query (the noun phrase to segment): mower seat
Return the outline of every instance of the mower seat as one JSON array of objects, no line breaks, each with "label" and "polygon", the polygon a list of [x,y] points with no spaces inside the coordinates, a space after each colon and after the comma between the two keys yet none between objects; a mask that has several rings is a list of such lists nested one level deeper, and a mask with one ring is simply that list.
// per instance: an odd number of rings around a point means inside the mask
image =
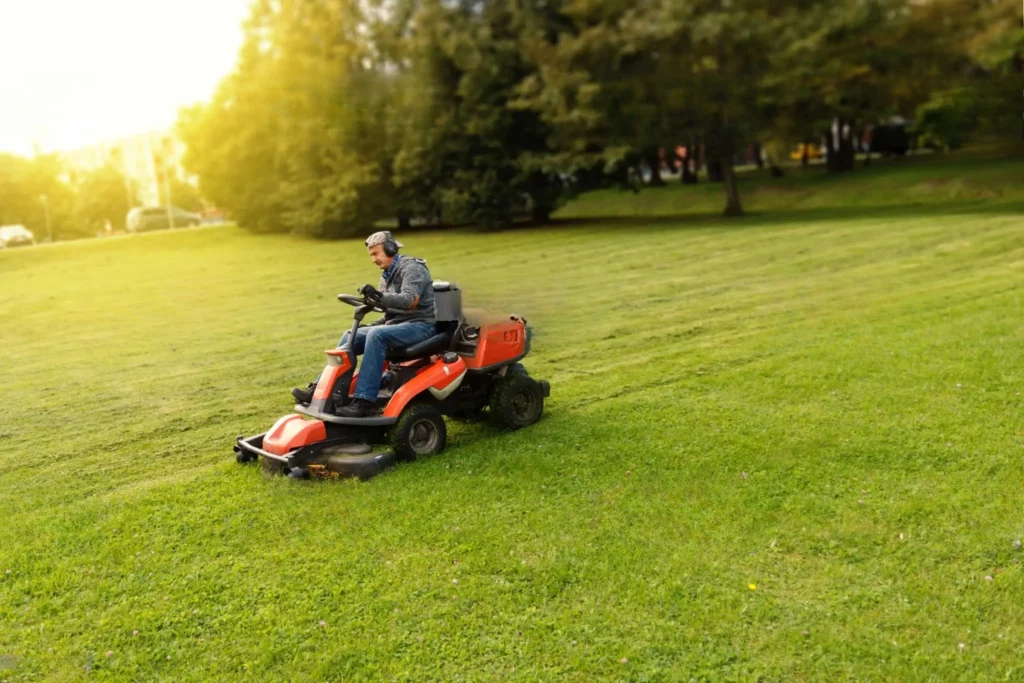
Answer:
[{"label": "mower seat", "polygon": [[452,339],[451,333],[447,331],[442,331],[423,341],[406,347],[401,347],[387,350],[386,359],[390,361],[403,361],[416,359],[446,352],[450,347]]}]

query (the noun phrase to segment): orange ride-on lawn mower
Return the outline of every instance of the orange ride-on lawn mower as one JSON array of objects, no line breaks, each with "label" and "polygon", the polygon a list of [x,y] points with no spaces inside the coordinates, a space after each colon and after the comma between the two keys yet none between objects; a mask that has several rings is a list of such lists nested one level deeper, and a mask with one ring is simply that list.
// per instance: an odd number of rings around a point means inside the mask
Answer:
[{"label": "orange ride-on lawn mower", "polygon": [[[442,452],[446,442],[445,415],[457,418],[472,418],[488,407],[492,418],[504,427],[514,429],[535,423],[542,415],[544,399],[550,395],[549,383],[532,379],[520,362],[529,353],[530,333],[525,320],[515,315],[471,326],[462,314],[461,291],[452,283],[434,282],[437,334],[415,345],[388,350],[377,401],[378,415],[356,418],[338,416],[336,409],[352,401],[358,375],[352,342],[364,316],[373,311],[387,313],[386,309],[362,297],[340,294],[337,299],[355,307],[353,323],[346,346],[326,351],[327,363],[308,405],[296,404],[294,413],[282,417],[264,434],[238,438],[234,447],[237,463],[261,460],[265,471],[301,478],[371,477],[398,461]],[[374,452],[373,445],[389,445],[393,452]]]}]

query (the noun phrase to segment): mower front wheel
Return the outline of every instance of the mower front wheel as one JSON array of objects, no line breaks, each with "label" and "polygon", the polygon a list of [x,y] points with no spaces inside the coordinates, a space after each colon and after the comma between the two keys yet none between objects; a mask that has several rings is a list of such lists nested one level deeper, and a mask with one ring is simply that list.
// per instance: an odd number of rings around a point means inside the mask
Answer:
[{"label": "mower front wheel", "polygon": [[494,386],[491,393],[490,404],[491,415],[500,425],[508,429],[517,429],[531,425],[538,421],[543,412],[544,392],[539,383],[527,375],[513,374],[500,379]]},{"label": "mower front wheel", "polygon": [[413,404],[405,409],[393,429],[391,437],[392,446],[397,457],[406,460],[411,460],[419,456],[438,454],[444,449],[446,442],[446,427],[442,414],[432,406],[424,404]]}]

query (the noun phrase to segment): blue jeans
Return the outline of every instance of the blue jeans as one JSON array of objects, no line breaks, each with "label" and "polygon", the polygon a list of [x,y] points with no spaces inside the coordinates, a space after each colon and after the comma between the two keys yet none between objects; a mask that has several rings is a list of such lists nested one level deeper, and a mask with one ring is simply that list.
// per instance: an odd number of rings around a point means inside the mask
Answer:
[{"label": "blue jeans", "polygon": [[[354,348],[357,355],[362,355],[362,362],[360,366],[354,397],[372,402],[376,400],[379,391],[385,358],[387,349],[408,346],[426,340],[437,332],[434,324],[423,322],[408,322],[398,324],[361,327],[357,330]],[[347,343],[350,332],[346,332],[339,342],[339,348]]]}]

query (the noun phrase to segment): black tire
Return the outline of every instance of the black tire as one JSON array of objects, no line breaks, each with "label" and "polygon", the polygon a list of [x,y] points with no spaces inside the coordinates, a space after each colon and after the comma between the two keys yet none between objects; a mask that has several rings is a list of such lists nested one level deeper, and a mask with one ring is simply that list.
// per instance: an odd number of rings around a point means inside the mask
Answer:
[{"label": "black tire", "polygon": [[540,385],[530,377],[520,373],[509,373],[495,383],[492,389],[490,401],[491,416],[502,426],[509,429],[518,429],[535,423],[541,416],[543,412],[544,392]]},{"label": "black tire", "polygon": [[391,443],[396,456],[400,459],[411,460],[417,457],[440,453],[446,445],[446,425],[440,412],[434,407],[424,404],[413,404],[405,408],[391,432]]},{"label": "black tire", "polygon": [[528,372],[522,363],[517,362],[507,367],[506,376],[516,374],[528,376]]},{"label": "black tire", "polygon": [[239,450],[236,454],[236,462],[239,464],[246,464],[254,461],[259,457],[256,455],[248,452],[244,450]]}]

